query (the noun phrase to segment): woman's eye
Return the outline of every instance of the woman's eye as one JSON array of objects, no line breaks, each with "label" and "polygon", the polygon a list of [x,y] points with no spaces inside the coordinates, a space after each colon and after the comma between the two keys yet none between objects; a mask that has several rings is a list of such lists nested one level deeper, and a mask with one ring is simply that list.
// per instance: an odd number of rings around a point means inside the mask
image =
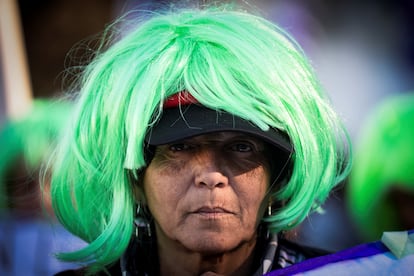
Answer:
[{"label": "woman's eye", "polygon": [[189,144],[181,143],[177,143],[175,144],[171,144],[169,147],[170,151],[177,152],[181,151],[185,151],[191,149],[191,146]]},{"label": "woman's eye", "polygon": [[236,143],[232,145],[231,145],[230,149],[233,151],[240,152],[249,152],[253,151],[254,147],[249,143]]}]

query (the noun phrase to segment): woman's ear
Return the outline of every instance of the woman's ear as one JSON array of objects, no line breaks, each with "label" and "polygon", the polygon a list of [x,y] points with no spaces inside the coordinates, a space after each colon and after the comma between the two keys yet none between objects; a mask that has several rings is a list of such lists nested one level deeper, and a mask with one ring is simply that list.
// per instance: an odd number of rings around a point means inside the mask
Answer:
[{"label": "woman's ear", "polygon": [[133,194],[135,202],[140,204],[142,205],[146,205],[146,199],[144,191],[142,187],[143,186],[137,185],[133,185]]},{"label": "woman's ear", "polygon": [[129,172],[129,181],[131,185],[131,187],[135,202],[140,204],[142,205],[146,205],[146,201],[144,189],[144,182],[145,168],[143,168],[138,170]]}]

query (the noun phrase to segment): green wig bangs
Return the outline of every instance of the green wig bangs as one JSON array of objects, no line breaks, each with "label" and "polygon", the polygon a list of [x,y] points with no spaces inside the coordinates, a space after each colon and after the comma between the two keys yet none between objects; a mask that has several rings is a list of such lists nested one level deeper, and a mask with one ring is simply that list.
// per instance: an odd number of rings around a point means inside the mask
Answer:
[{"label": "green wig bangs", "polygon": [[414,131],[413,127],[414,117],[414,93],[409,93],[387,98],[373,112],[363,126],[362,132],[356,148],[354,167],[350,176],[348,190],[348,202],[350,210],[365,239],[379,239],[383,231],[389,231],[398,226],[397,217],[393,206],[386,202],[386,195],[392,187],[398,187],[414,193]]},{"label": "green wig bangs", "polygon": [[163,100],[181,90],[187,90],[202,104],[212,109],[223,110],[248,120],[264,130],[273,127],[284,131],[290,138],[295,150],[292,160],[293,167],[291,177],[280,191],[275,191],[273,199],[287,203],[272,217],[267,219],[271,229],[277,231],[295,226],[303,220],[311,210],[321,204],[335,185],[344,178],[349,168],[349,151],[347,134],[324,94],[302,50],[290,36],[276,25],[260,17],[243,12],[213,9],[185,10],[171,13],[157,14],[132,28],[110,47],[98,55],[86,69],[81,81],[81,90],[71,131],[62,143],[54,162],[52,185],[53,205],[60,220],[71,231],[91,244],[83,250],[60,256],[67,260],[93,261],[102,266],[114,261],[125,251],[133,231],[134,199],[129,171],[138,171],[146,166],[144,159],[144,139],[146,132],[161,116]]}]

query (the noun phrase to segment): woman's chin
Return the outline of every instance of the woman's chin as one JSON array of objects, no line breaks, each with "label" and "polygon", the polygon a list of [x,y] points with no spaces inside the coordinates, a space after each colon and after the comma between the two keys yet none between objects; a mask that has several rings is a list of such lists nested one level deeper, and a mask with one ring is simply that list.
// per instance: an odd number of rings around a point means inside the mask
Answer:
[{"label": "woman's chin", "polygon": [[227,252],[231,252],[236,246],[225,245],[216,243],[217,242],[213,242],[208,244],[207,243],[189,244],[188,243],[184,245],[187,250],[194,253],[197,253],[204,256],[212,256],[225,254]]},{"label": "woman's chin", "polygon": [[213,255],[220,255],[229,252],[233,251],[237,248],[243,243],[243,239],[240,237],[236,237],[237,233],[236,235],[233,231],[233,235],[219,234],[201,233],[197,233],[197,235],[191,236],[188,237],[181,242],[184,247],[188,250],[192,252],[196,252],[202,255],[208,256]]}]

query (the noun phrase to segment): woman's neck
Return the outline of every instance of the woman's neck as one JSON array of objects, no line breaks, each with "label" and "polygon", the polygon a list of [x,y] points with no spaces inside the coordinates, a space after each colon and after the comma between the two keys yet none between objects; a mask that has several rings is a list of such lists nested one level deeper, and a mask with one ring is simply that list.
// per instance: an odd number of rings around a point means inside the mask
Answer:
[{"label": "woman's neck", "polygon": [[190,252],[179,244],[163,243],[158,243],[158,251],[161,276],[168,275],[181,275],[185,276],[196,275],[204,276],[223,275],[250,275],[253,267],[254,251],[256,243],[256,239],[255,238],[249,241],[244,242],[236,248],[229,252],[220,253],[212,255],[201,254],[197,252]]}]

